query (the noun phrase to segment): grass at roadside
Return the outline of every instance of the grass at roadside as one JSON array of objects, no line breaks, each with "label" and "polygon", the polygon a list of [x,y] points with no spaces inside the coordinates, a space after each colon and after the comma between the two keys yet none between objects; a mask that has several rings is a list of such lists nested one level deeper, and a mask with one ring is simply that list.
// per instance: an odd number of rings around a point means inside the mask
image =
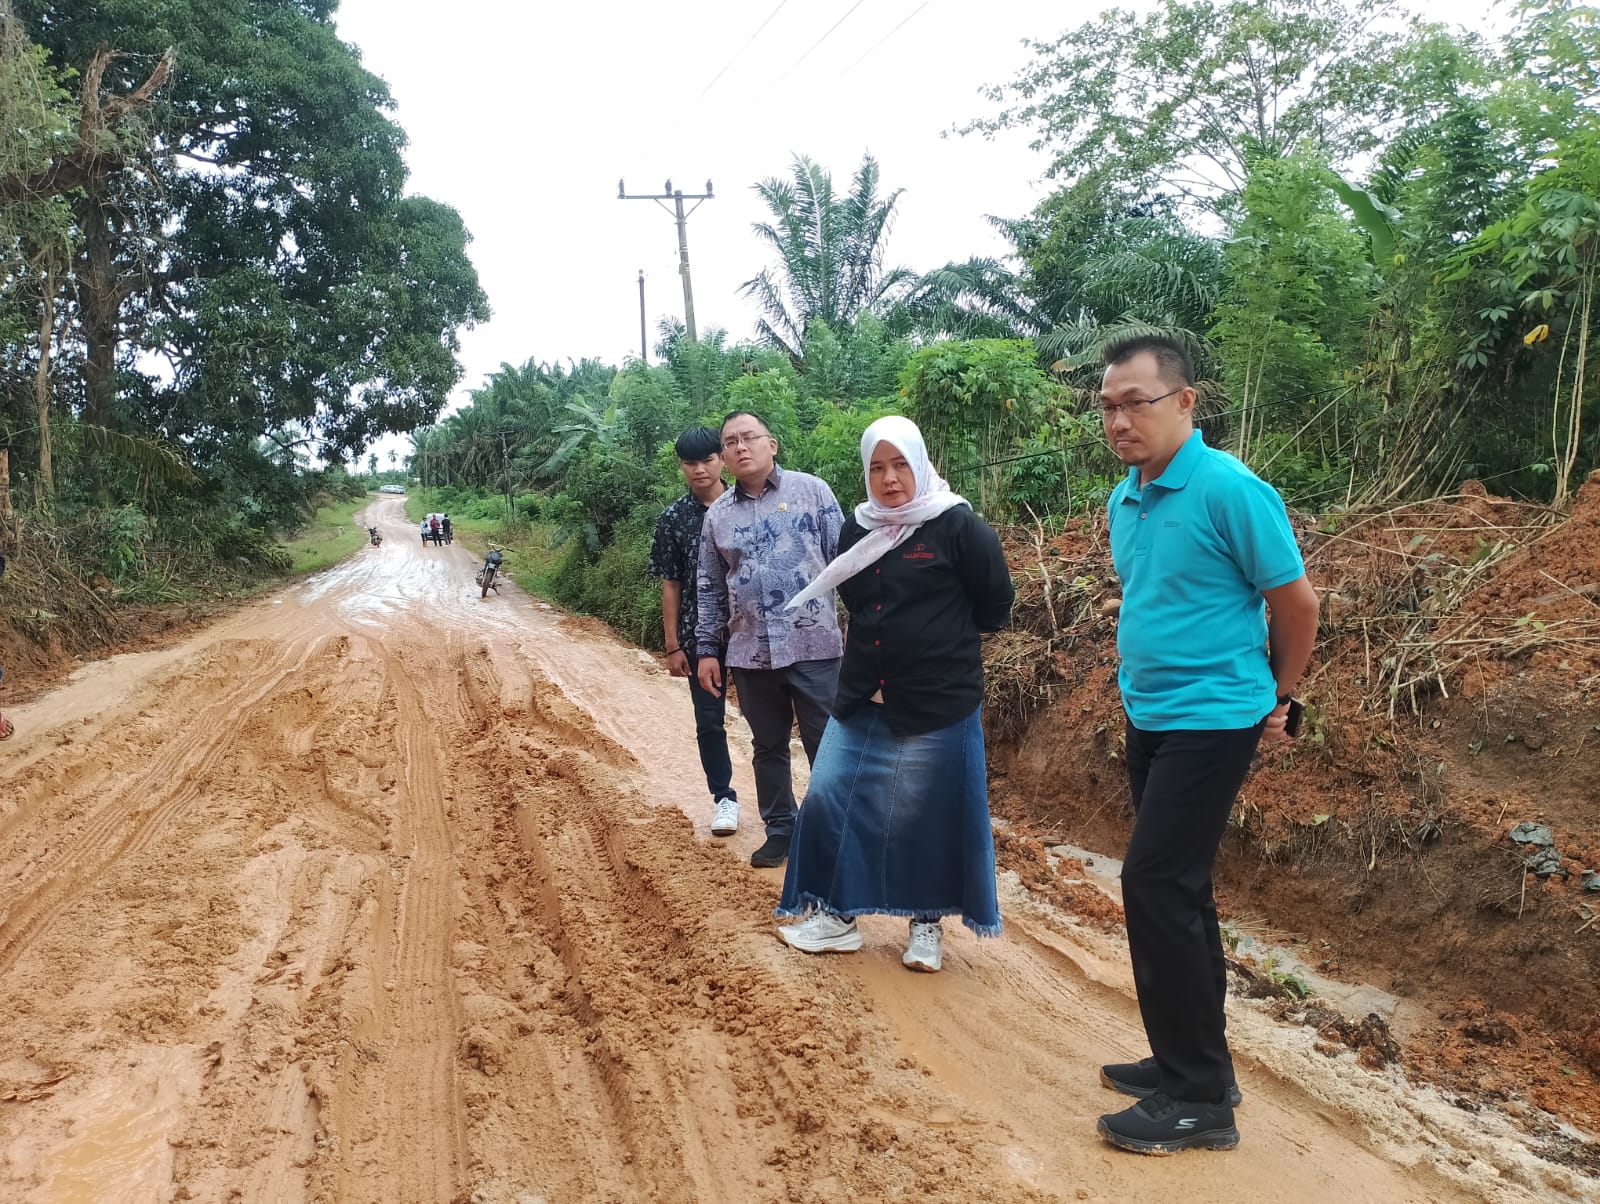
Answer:
[{"label": "grass at roadside", "polygon": [[312,520],[284,545],[291,558],[291,573],[296,576],[314,572],[332,565],[357,550],[366,538],[366,532],[355,520],[355,515],[374,499],[370,494],[353,499],[342,499],[320,508]]}]

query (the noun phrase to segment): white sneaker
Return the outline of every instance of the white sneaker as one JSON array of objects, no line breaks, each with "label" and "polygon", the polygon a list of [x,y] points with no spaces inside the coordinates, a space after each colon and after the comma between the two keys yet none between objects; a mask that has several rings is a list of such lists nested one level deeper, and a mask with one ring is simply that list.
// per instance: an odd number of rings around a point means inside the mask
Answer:
[{"label": "white sneaker", "polygon": [[862,936],[855,921],[818,910],[799,923],[779,927],[778,931],[782,940],[793,948],[809,953],[850,952],[859,950],[862,945]]},{"label": "white sneaker", "polygon": [[912,970],[923,972],[938,972],[942,967],[942,928],[938,921],[925,922],[913,920],[910,924],[910,939],[902,959],[903,965]]},{"label": "white sneaker", "polygon": [[711,828],[712,834],[720,837],[734,835],[739,827],[739,804],[735,798],[725,797],[716,801]]}]

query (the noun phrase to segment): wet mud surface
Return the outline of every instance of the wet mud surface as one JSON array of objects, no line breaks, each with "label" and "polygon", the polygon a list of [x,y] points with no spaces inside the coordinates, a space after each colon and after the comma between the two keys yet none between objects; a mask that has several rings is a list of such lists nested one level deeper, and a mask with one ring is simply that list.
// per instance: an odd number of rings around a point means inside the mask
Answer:
[{"label": "wet mud surface", "polygon": [[1006,936],[985,943],[951,930],[942,975],[905,973],[902,922],[868,920],[860,956],[808,959],[777,942],[770,913],[781,879],[744,861],[759,840],[742,721],[732,721],[745,828],[729,842],[710,839],[686,689],[638,652],[516,591],[479,599],[465,548],[422,549],[393,499],[372,508],[390,538],[318,577],[246,608],[173,647],[100,661],[24,707],[0,769],[0,1196],[18,1202],[222,1200],[546,1201],[1025,1201],[1163,1199],[1313,1202],[1589,1199],[1593,1181],[1540,1159],[1490,1110],[1469,1114],[1387,1070],[1316,1051],[1316,1033],[1242,1000],[1229,1006],[1245,1101],[1238,1153],[1149,1160],[1114,1153],[1095,1138],[1094,1118],[1121,1105],[1095,1081],[1098,1063],[1144,1053],[1125,952],[1115,931],[1074,920],[1004,876]]}]

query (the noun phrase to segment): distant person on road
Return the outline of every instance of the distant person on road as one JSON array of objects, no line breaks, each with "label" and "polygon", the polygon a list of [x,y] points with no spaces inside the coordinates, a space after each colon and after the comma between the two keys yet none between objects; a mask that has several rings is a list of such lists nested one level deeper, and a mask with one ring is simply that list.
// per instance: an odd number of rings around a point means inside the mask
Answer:
[{"label": "distant person on road", "polygon": [[[657,521],[647,572],[661,581],[663,624],[667,667],[672,676],[687,678],[695,717],[699,757],[713,805],[711,831],[714,836],[732,836],[739,827],[739,803],[731,783],[732,769],[725,726],[726,698],[701,686],[697,668],[701,660],[696,640],[698,570],[702,527],[708,508],[726,492],[720,434],[713,428],[698,426],[684,431],[677,440],[675,448],[688,492],[668,506]],[[720,664],[725,654],[725,643],[714,658]]]},{"label": "distant person on road", "polygon": [[[0,713],[0,741],[10,738],[14,733],[14,725]],[[0,552],[0,578],[3,578],[6,564],[6,559],[3,552]],[[4,672],[0,666],[0,680],[3,680]]]},{"label": "distant person on road", "polygon": [[1214,858],[1259,742],[1283,739],[1291,699],[1316,639],[1318,605],[1279,495],[1236,458],[1207,446],[1194,424],[1195,389],[1192,362],[1182,345],[1162,337],[1137,337],[1109,347],[1099,400],[1106,437],[1129,471],[1109,498],[1110,545],[1123,591],[1118,623],[1119,685],[1126,716],[1125,749],[1134,823],[1121,877],[1133,974],[1152,1058],[1102,1067],[1102,1083],[1141,1102],[1098,1121],[1101,1137],[1118,1148],[1156,1155],[1191,1148],[1231,1149],[1240,1140],[1232,1112],[1239,1097],[1225,1033],[1226,971],[1212,886]]},{"label": "distant person on road", "polygon": [[796,811],[791,770],[790,735],[797,720],[807,759],[813,763],[836,691],[842,645],[832,589],[789,612],[785,605],[811,582],[835,555],[843,515],[831,490],[821,479],[777,466],[778,443],[763,418],[741,410],[727,416],[720,431],[723,456],[737,483],[710,506],[704,520],[698,572],[697,673],[701,686],[719,697],[723,696],[722,648],[751,732],[758,805],[768,839],[751,857],[753,867],[779,867],[787,857]]},{"label": "distant person on road", "polygon": [[452,520],[448,514],[443,514],[441,521],[441,526],[445,544],[453,544]]},{"label": "distant person on road", "polygon": [[421,541],[425,547],[430,537],[430,523],[428,518],[424,517],[420,524]]},{"label": "distant person on road", "polygon": [[438,514],[430,515],[429,522],[429,533],[436,547],[440,545],[442,529],[441,522]]},{"label": "distant person on road", "polygon": [[1015,592],[997,535],[932,468],[918,426],[893,415],[868,425],[859,445],[869,495],[842,528],[838,557],[788,605],[794,609],[836,587],[850,614],[839,689],[799,814],[777,915],[806,917],[778,930],[784,942],[807,953],[848,952],[862,947],[856,915],[884,914],[909,918],[909,941],[901,961],[910,969],[934,973],[942,968],[942,916],[957,915],[980,937],[1000,934],[981,709],[984,681],[980,635],[1006,627]]}]

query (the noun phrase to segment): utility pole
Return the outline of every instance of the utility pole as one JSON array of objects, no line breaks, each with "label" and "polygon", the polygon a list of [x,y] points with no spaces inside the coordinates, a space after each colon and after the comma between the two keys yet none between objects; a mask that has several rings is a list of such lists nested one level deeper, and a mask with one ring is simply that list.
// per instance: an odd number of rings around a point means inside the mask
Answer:
[{"label": "utility pole", "polygon": [[[676,215],[681,274],[684,294],[685,323],[689,339],[697,342],[697,331],[694,313],[686,231],[686,218],[706,200],[714,199],[711,180],[706,181],[706,191],[702,194],[686,194],[681,190],[674,190],[670,179],[666,181],[663,194],[626,194],[624,181],[619,179],[618,200],[647,200],[656,202],[665,210]],[[685,200],[695,201],[694,205],[686,212],[684,206]],[[673,209],[667,210],[666,201],[673,201]]]},{"label": "utility pole", "polygon": [[513,502],[511,478],[509,471],[509,456],[507,444],[507,431],[502,427],[497,430],[502,447],[502,458],[507,507],[505,519],[506,526],[510,525],[513,515]]},{"label": "utility pole", "polygon": [[641,362],[648,364],[646,337],[645,280],[642,267],[639,271],[638,283],[639,287],[640,331]]}]

